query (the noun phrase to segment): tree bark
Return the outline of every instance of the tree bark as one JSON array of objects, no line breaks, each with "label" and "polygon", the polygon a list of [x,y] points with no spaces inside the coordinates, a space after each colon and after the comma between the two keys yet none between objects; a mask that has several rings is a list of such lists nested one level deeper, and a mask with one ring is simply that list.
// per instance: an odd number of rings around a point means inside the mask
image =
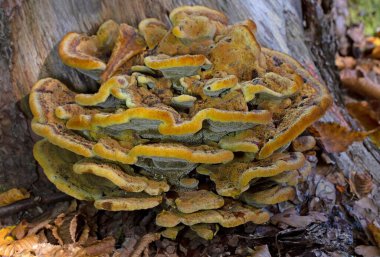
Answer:
[{"label": "tree bark", "polygon": [[[335,98],[335,104],[322,120],[333,121],[347,125],[352,123],[339,98],[338,82],[333,63],[332,49],[327,49],[325,45],[329,31],[322,31],[323,27],[316,24],[323,19],[326,25],[331,25],[332,21],[326,19],[317,0],[303,0],[303,6],[315,19],[311,24],[316,27],[317,36],[314,37],[315,42],[306,44],[303,25],[302,4],[301,0],[257,0],[253,1],[237,0],[162,0],[158,1],[142,0],[35,0],[21,1],[5,0],[0,3],[0,46],[1,53],[0,66],[0,81],[1,85],[0,104],[0,189],[18,186],[29,188],[38,177],[37,165],[32,156],[32,146],[37,137],[30,131],[30,117],[19,110],[28,105],[25,99],[31,87],[38,79],[50,76],[58,79],[78,91],[95,90],[97,84],[74,70],[64,66],[57,56],[57,44],[66,33],[72,31],[88,33],[94,33],[100,24],[107,19],[113,19],[119,23],[124,22],[136,27],[142,18],[155,17],[169,24],[168,13],[177,6],[193,4],[208,6],[226,13],[232,23],[250,18],[256,22],[258,29],[257,35],[259,41],[263,46],[287,53],[303,64],[314,74],[321,74]],[[346,153],[332,155],[337,167],[347,172],[356,171],[370,172],[376,181],[380,182],[380,154],[370,142],[353,144]],[[329,38],[329,43],[333,43],[334,38]],[[313,61],[317,63],[318,70]]]}]

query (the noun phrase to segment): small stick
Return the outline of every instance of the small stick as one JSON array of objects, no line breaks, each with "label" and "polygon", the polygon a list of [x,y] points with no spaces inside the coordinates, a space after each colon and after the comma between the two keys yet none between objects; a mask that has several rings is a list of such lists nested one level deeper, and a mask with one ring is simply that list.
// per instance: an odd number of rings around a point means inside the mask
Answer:
[{"label": "small stick", "polygon": [[0,207],[0,217],[8,216],[29,209],[36,207],[39,205],[45,205],[54,203],[58,202],[67,201],[72,199],[72,197],[62,193],[55,193],[43,198],[39,197],[35,197],[22,200],[6,206]]}]

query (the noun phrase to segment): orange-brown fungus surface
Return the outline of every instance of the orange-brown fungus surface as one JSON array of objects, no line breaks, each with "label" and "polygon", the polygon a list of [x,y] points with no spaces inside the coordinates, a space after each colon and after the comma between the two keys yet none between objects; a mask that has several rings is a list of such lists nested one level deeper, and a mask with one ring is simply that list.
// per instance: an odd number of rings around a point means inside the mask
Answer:
[{"label": "orange-brown fungus surface", "polygon": [[78,199],[93,201],[96,208],[113,211],[129,211],[162,207],[155,223],[168,229],[161,234],[173,238],[185,224],[202,237],[211,239],[217,226],[232,227],[249,222],[261,224],[268,221],[270,213],[261,207],[291,200],[295,197],[295,187],[306,179],[312,168],[302,153],[313,148],[316,141],[311,137],[299,137],[309,126],[323,115],[332,102],[327,89],[294,59],[287,55],[261,46],[256,39],[256,24],[250,19],[231,25],[224,13],[202,6],[184,6],[173,9],[169,16],[171,27],[154,17],[141,20],[137,28],[112,21],[103,22],[95,36],[71,32],[64,36],[59,45],[59,55],[63,63],[91,77],[100,84],[96,93],[75,93],[58,80],[47,78],[40,80],[33,86],[29,99],[33,115],[32,130],[44,139],[35,144],[34,154],[50,181],[62,191]]}]

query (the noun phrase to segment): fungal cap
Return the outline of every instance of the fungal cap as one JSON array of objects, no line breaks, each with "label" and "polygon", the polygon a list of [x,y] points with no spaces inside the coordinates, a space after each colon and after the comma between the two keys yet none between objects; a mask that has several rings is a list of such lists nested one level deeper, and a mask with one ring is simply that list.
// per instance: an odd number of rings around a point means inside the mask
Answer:
[{"label": "fungal cap", "polygon": [[140,156],[141,157],[155,159],[174,159],[181,160],[192,163],[209,163],[207,164],[224,163],[233,160],[233,152],[204,145],[198,146],[187,146],[176,143],[158,143],[139,145],[135,146],[128,151],[119,151],[120,147],[115,146],[115,141],[111,144],[107,144],[106,140],[98,143],[94,147],[93,151],[99,156],[111,160],[127,164],[135,164]]},{"label": "fungal cap", "polygon": [[224,205],[224,200],[222,196],[217,195],[210,191],[204,190],[197,191],[180,192],[178,198],[176,198],[175,203],[179,211],[183,213],[192,213],[201,210],[218,209]]},{"label": "fungal cap", "polygon": [[192,226],[196,224],[203,223],[215,223],[219,224],[224,227],[235,227],[246,223],[250,221],[257,224],[261,224],[267,222],[269,219],[269,214],[261,209],[257,209],[253,207],[245,205],[235,201],[231,201],[220,209],[216,210],[204,210],[193,213],[186,214],[173,210],[171,211],[165,210],[158,214],[156,218],[156,224],[163,227],[174,227],[181,223],[185,225]]},{"label": "fungal cap", "polygon": [[113,211],[132,211],[137,210],[150,209],[155,207],[159,205],[162,201],[162,196],[142,196],[140,197],[126,197],[128,198],[120,197],[109,197],[95,200],[94,203],[95,208],[104,210]]},{"label": "fungal cap", "polygon": [[175,25],[182,19],[183,19],[184,14],[186,15],[203,16],[209,18],[210,20],[217,21],[225,25],[227,25],[228,21],[228,18],[222,13],[204,6],[182,6],[174,9],[170,12],[169,18],[172,24]]},{"label": "fungal cap", "polygon": [[120,98],[120,94],[118,94],[118,93],[121,88],[125,88],[131,83],[131,79],[127,76],[115,76],[102,83],[97,93],[93,94],[78,94],[75,96],[75,100],[79,105],[90,106],[94,106],[96,105],[104,102],[112,95],[116,97]]},{"label": "fungal cap", "polygon": [[219,141],[218,145],[223,149],[229,150],[235,152],[257,153],[259,149],[260,141],[252,130],[246,130],[241,132],[233,133],[230,135],[225,136]]},{"label": "fungal cap", "polygon": [[146,18],[148,19],[144,19],[139,23],[138,27],[139,31],[143,36],[149,48],[149,49],[153,49],[161,40],[166,34],[167,33],[167,29],[165,24],[159,20],[155,18]]},{"label": "fungal cap", "polygon": [[162,55],[153,56],[149,56],[144,58],[145,65],[152,69],[158,70],[173,69],[177,69],[189,67],[199,67],[205,64],[207,59],[204,55],[185,55],[177,56],[173,57],[161,54]]},{"label": "fungal cap", "polygon": [[37,134],[48,139],[52,143],[61,147],[69,150],[83,156],[89,157],[93,156],[92,149],[94,143],[80,136],[65,128],[64,121],[57,118],[55,114],[55,109],[59,106],[64,105],[74,100],[74,93],[71,91],[63,84],[57,80],[50,78],[42,79],[35,83],[31,91],[29,98],[29,104],[34,117],[32,121],[32,130]]},{"label": "fungal cap", "polygon": [[234,75],[227,75],[226,77],[220,78],[215,78],[208,80],[203,88],[205,94],[209,96],[217,96],[226,91],[231,89],[235,86],[236,86],[238,82],[238,78]]},{"label": "fungal cap", "polygon": [[78,174],[91,174],[108,179],[113,183],[122,189],[128,192],[145,192],[150,195],[159,195],[169,190],[169,185],[164,181],[157,181],[149,179],[146,177],[138,176],[134,174],[131,168],[129,168],[129,172],[124,171],[122,168],[115,164],[101,162],[96,159],[83,159],[73,165],[73,171]]},{"label": "fungal cap", "polygon": [[176,96],[171,99],[173,105],[178,106],[184,108],[188,108],[192,107],[197,99],[196,97],[190,95],[182,94],[183,95]]},{"label": "fungal cap", "polygon": [[206,240],[212,240],[214,236],[215,236],[219,229],[219,226],[216,224],[196,224],[192,226],[190,226],[190,229],[194,231],[198,236]]},{"label": "fungal cap", "polygon": [[242,195],[242,199],[248,204],[256,206],[271,205],[290,200],[294,199],[295,195],[295,190],[293,187],[285,186],[287,187],[276,186],[272,187],[272,188],[252,193],[248,191],[243,193]]},{"label": "fungal cap", "polygon": [[72,171],[72,165],[76,162],[81,159],[81,157],[67,150],[61,148],[50,143],[45,139],[40,141],[39,141],[34,145],[33,152],[35,158],[43,169],[46,176],[59,190],[79,200],[89,200],[89,201],[100,198],[104,194],[110,193],[110,192],[115,186],[105,179],[92,175],[78,175]]}]

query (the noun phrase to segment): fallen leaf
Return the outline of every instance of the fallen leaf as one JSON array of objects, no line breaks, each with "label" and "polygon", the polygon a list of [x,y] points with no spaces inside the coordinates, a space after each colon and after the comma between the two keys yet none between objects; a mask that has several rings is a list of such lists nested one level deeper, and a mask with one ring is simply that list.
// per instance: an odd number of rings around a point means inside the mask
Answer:
[{"label": "fallen leaf", "polygon": [[5,227],[1,229],[0,230],[0,245],[8,244],[9,243],[13,241],[14,241],[14,239],[11,235],[11,233],[16,226],[7,226],[9,227]]},{"label": "fallen leaf", "polygon": [[375,199],[369,198],[368,196],[360,199],[354,202],[352,206],[349,204],[345,205],[347,210],[349,213],[363,229],[368,238],[370,239],[373,244],[376,243],[372,239],[371,233],[369,230],[369,224],[377,220],[380,214],[380,210],[378,206],[380,206],[373,200]]},{"label": "fallen leaf", "polygon": [[3,256],[14,256],[23,252],[27,250],[31,250],[33,247],[39,243],[39,237],[36,235],[31,235],[19,240],[17,240],[6,243],[0,245],[0,255]]},{"label": "fallen leaf", "polygon": [[346,188],[345,187],[340,185],[336,185],[336,189],[341,193],[344,193]]},{"label": "fallen leaf", "polygon": [[30,197],[29,191],[28,193],[27,190],[23,188],[13,188],[9,190],[0,194],[0,207],[8,205],[13,203]]},{"label": "fallen leaf", "polygon": [[11,233],[14,238],[18,240],[24,238],[24,237],[28,231],[27,232],[28,225],[28,221],[27,223],[25,219],[18,224],[17,225],[12,231],[12,233]]},{"label": "fallen leaf", "polygon": [[352,172],[350,173],[349,182],[351,191],[359,198],[367,196],[372,191],[373,187],[372,177],[367,173],[360,173]]},{"label": "fallen leaf", "polygon": [[356,141],[363,141],[366,137],[375,131],[352,131],[348,128],[336,123],[331,123],[315,122],[309,130],[315,136],[319,138],[326,151],[330,153],[342,152],[346,151],[351,144]]},{"label": "fallen leaf", "polygon": [[378,37],[367,37],[366,39],[366,43],[371,45],[373,46],[372,48],[371,55],[369,55],[373,58],[380,59],[380,38]]},{"label": "fallen leaf", "polygon": [[380,45],[378,46],[377,46],[372,50],[371,55],[372,58],[380,59]]},{"label": "fallen leaf", "polygon": [[344,68],[353,69],[356,65],[356,61],[353,57],[349,56],[344,57],[342,56],[337,55],[335,59],[335,64],[339,70],[346,69]]},{"label": "fallen leaf", "polygon": [[275,215],[271,217],[271,222],[275,225],[280,224],[278,223],[283,223],[296,228],[304,228],[308,226],[309,224],[317,222],[325,222],[328,220],[325,214],[324,213],[316,212],[311,211],[307,216],[302,216],[298,214],[296,210],[293,208],[287,210],[282,213],[275,214]]},{"label": "fallen leaf", "polygon": [[380,256],[380,252],[379,248],[378,248],[374,246],[360,245],[356,247],[355,248],[355,253],[364,257],[376,257]]},{"label": "fallen leaf", "polygon": [[[379,122],[379,118],[380,112],[379,108],[378,101],[372,101],[372,103],[365,101],[361,101],[359,102],[355,102],[347,103],[346,106],[348,111],[351,116],[358,120],[365,130],[371,130],[378,129],[380,125]],[[380,130],[377,130],[369,136],[372,142],[378,147],[380,147]],[[374,110],[378,110],[378,112],[376,111]]]},{"label": "fallen leaf", "polygon": [[97,256],[105,254],[109,254],[113,252],[115,249],[115,240],[112,236],[102,239],[104,240],[99,240],[95,242],[90,245],[86,246],[84,249],[87,255],[92,256]]},{"label": "fallen leaf", "polygon": [[367,97],[371,98],[380,99],[380,85],[377,80],[373,78],[373,75],[369,76],[364,69],[357,69],[359,68],[351,69],[346,68],[341,70],[339,74],[342,85],[354,92]]},{"label": "fallen leaf", "polygon": [[75,244],[68,244],[63,246],[59,245],[55,245],[48,243],[40,243],[42,244],[37,244],[32,247],[29,252],[33,252],[36,256],[44,256],[65,257],[72,256],[79,257],[88,257],[84,251],[83,253],[83,248]]},{"label": "fallen leaf", "polygon": [[378,221],[374,221],[368,224],[368,228],[372,235],[377,245],[378,248],[380,245],[380,225],[376,222]]}]

